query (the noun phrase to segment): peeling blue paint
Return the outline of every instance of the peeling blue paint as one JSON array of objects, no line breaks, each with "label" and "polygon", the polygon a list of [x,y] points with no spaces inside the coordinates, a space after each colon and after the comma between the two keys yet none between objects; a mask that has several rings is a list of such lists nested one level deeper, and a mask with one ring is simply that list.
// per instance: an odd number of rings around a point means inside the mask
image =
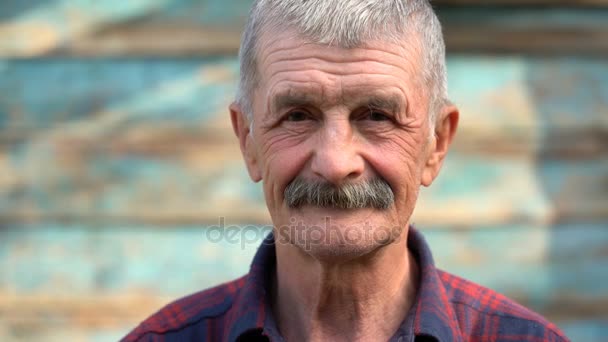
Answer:
[{"label": "peeling blue paint", "polygon": [[[0,129],[48,129],[72,121],[112,112],[124,113],[123,126],[144,120],[148,122],[168,122],[193,125],[203,123],[207,116],[232,99],[235,91],[234,80],[238,72],[238,64],[235,59],[197,59],[169,61],[149,59],[148,60],[13,60],[4,62],[5,66],[0,72],[0,115],[3,119]],[[206,70],[223,70],[228,76],[225,81],[217,80],[207,81],[204,76]]]}]

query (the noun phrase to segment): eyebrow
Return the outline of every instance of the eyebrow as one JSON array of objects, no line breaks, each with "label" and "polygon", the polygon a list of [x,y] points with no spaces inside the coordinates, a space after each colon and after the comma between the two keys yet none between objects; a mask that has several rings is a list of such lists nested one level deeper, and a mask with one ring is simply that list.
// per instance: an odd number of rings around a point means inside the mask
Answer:
[{"label": "eyebrow", "polygon": [[365,106],[376,109],[380,109],[389,111],[393,113],[400,113],[405,109],[405,105],[402,98],[397,95],[391,95],[387,97],[371,94],[371,95],[364,97],[361,101],[360,105]]},{"label": "eyebrow", "polygon": [[[366,107],[376,109],[385,110],[394,113],[400,113],[404,111],[406,106],[402,97],[396,94],[385,96],[377,94],[369,94],[353,101],[357,108]],[[289,90],[278,94],[272,99],[270,104],[271,112],[275,113],[287,108],[309,106],[318,102],[316,98],[310,94]]]},{"label": "eyebrow", "polygon": [[280,93],[271,99],[271,112],[275,113],[285,108],[298,107],[302,106],[306,106],[316,102],[310,94],[291,91]]}]

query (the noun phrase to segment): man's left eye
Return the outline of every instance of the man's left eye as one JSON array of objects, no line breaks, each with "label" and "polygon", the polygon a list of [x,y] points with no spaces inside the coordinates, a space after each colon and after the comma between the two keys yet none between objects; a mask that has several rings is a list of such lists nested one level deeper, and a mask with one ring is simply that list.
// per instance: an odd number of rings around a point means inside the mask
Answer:
[{"label": "man's left eye", "polygon": [[372,110],[368,113],[367,117],[369,120],[374,121],[386,121],[391,119],[385,114],[381,112]]},{"label": "man's left eye", "polygon": [[302,121],[309,119],[309,115],[305,112],[300,110],[295,110],[286,115],[285,121],[297,122]]}]

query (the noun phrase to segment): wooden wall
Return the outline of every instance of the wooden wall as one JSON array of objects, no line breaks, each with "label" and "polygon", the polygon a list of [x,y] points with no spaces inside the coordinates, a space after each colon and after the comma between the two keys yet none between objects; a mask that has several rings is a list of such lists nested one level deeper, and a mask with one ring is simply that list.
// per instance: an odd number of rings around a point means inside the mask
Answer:
[{"label": "wooden wall", "polygon": [[[0,2],[0,341],[115,340],[169,300],[244,274],[269,222],[260,186],[249,181],[230,127],[226,109],[233,97],[238,70],[236,55],[240,30],[251,1],[142,0],[130,1],[9,0]],[[608,31],[608,0],[512,0],[439,0],[434,2],[442,21],[449,51],[448,66],[451,99],[461,107],[461,124],[453,150],[436,184],[423,191],[413,220],[430,241],[440,267],[501,291],[555,320],[574,341],[605,341],[608,335]],[[239,241],[214,240],[222,217],[226,227],[239,224],[244,230]]]}]

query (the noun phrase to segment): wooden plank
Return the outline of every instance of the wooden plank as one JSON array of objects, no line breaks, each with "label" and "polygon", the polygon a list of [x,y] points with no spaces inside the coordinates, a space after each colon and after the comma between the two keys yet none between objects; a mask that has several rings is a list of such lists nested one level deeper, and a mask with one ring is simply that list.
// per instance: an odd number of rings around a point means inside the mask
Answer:
[{"label": "wooden plank", "polygon": [[[0,304],[0,324],[4,329],[0,330],[0,338],[4,341],[22,340],[39,341],[43,335],[45,341],[53,340],[48,337],[58,340],[87,340],[94,338],[105,341],[110,340],[115,341],[124,336],[140,322],[163,306],[172,300],[150,296],[104,296],[63,298],[42,296],[28,296],[14,297],[0,296],[3,304]],[[572,340],[595,341],[603,342],[603,333],[608,331],[605,318],[584,318],[549,317],[550,320],[558,325]],[[568,304],[581,305],[575,302],[570,303],[565,302],[560,304]],[[585,339],[576,339],[580,336]]]},{"label": "wooden plank", "polygon": [[22,323],[12,325],[0,323],[0,340],[5,341],[33,342],[40,341],[54,342],[71,341],[77,342],[96,341],[118,341],[122,338],[139,323],[132,320],[125,321],[123,326],[119,327],[102,327],[98,328],[92,327],[83,327],[60,323],[49,324],[45,319],[38,322],[24,324]]},{"label": "wooden plank", "polygon": [[563,162],[538,162],[532,161],[457,155],[454,153],[448,160],[440,176],[431,187],[422,189],[414,215],[414,221],[426,224],[438,223],[457,226],[464,228],[480,224],[498,224],[506,222],[514,222],[544,224],[576,220],[588,220],[603,221],[608,215],[608,205],[605,185],[608,179],[608,164],[601,161],[592,161],[575,163]]},{"label": "wooden plank", "polygon": [[[6,325],[3,330],[0,330],[0,338],[4,341],[47,341],[51,342],[76,341],[118,341],[140,322],[132,319],[125,322],[124,327],[120,328],[99,328],[81,327],[60,323],[50,325],[44,321],[30,324]],[[572,341],[599,342],[605,342],[605,338],[608,334],[608,320],[577,320],[575,321],[554,321],[565,333]]]},{"label": "wooden plank", "polygon": [[45,53],[45,56],[109,57],[116,56],[145,56],[150,55],[168,57],[230,55],[237,55],[241,36],[240,26],[233,28],[210,27],[180,22],[164,22],[162,23],[150,23],[122,25],[113,26],[96,33],[92,36],[83,37],[69,44]]},{"label": "wooden plank", "polygon": [[[150,295],[169,297],[187,293],[235,278],[245,273],[256,249],[269,230],[269,226],[236,225],[228,221],[211,226],[176,226],[171,229],[159,229],[151,225],[42,224],[5,226],[2,232],[0,268],[0,292],[6,296],[50,295],[63,298],[75,296],[106,295]],[[607,261],[608,229],[605,223],[579,223],[552,226],[508,225],[487,227],[480,224],[470,231],[455,230],[448,226],[419,226],[428,239],[438,266],[477,282],[528,302],[534,301],[539,308],[561,298],[574,297],[604,299],[607,294],[603,285],[608,275],[601,266]]]},{"label": "wooden plank", "polygon": [[[35,136],[41,140],[55,138],[59,144],[62,137],[74,149],[96,148],[115,150],[159,150],[175,144],[186,149],[189,144],[199,146],[204,140],[214,144],[234,143],[227,118],[227,106],[234,97],[239,65],[235,58],[211,59],[80,60],[66,59],[0,62],[0,144],[16,144]],[[608,64],[605,60],[589,58],[544,58],[496,57],[452,55],[448,60],[450,97],[461,108],[462,118],[456,142],[459,148],[473,153],[500,154],[549,154],[555,156],[594,158],[606,155],[608,130]],[[111,140],[101,138],[111,135]]]},{"label": "wooden plank", "polygon": [[604,341],[606,336],[608,336],[608,319],[600,319],[600,320],[560,322],[560,327],[572,341],[595,341],[599,342]]},{"label": "wooden plank", "polygon": [[210,58],[206,59],[180,59],[72,60],[68,59],[25,61],[0,61],[0,128],[1,140],[9,142],[19,142],[36,135],[53,135],[53,133],[81,131],[83,136],[94,134],[120,134],[125,128],[146,125],[170,127],[176,124],[185,134],[197,132],[210,116],[227,116],[226,106],[234,96],[236,79],[238,74],[238,64],[235,58],[225,59]]},{"label": "wooden plank", "polygon": [[[233,97],[238,66],[235,58],[228,59],[124,60],[69,60],[7,61],[0,68],[0,134],[4,143],[0,147],[0,220],[7,222],[47,220],[66,221],[181,223],[215,222],[218,216],[228,215],[236,221],[265,223],[269,221],[259,186],[249,182],[227,115],[227,106]],[[470,223],[535,222],[539,223],[584,219],[601,220],[606,217],[606,165],[608,125],[608,68],[605,62],[593,59],[490,57],[453,56],[448,63],[452,97],[461,109],[462,119],[453,152],[438,181],[424,194],[416,214],[419,221],[425,223],[442,222],[468,227]],[[451,208],[440,217],[433,212],[438,205]],[[236,206],[244,209],[235,214],[231,209]]]},{"label": "wooden plank", "polygon": [[[15,175],[14,185],[4,189],[0,202],[1,222],[74,222],[153,223],[166,225],[192,223],[215,223],[220,216],[239,222],[267,223],[269,220],[260,185],[251,183],[241,162],[213,163],[213,167],[198,170],[176,164],[171,160],[131,159],[97,156],[96,160],[70,166],[65,164],[50,165],[47,159],[36,159],[24,169],[24,175]],[[584,163],[554,162],[535,163],[531,160],[459,156],[454,154],[448,160],[441,175],[432,187],[423,189],[413,217],[416,222],[427,224],[450,224],[465,229],[481,224],[521,223],[540,224],[578,220],[591,220],[600,222],[608,217],[608,205],[605,186],[608,175],[608,161],[589,161]]]},{"label": "wooden plank", "polygon": [[447,60],[450,98],[460,107],[461,119],[455,142],[457,150],[473,154],[494,155],[531,155],[555,158],[585,159],[606,156],[608,137],[608,66],[603,59],[585,58],[540,58],[477,56],[452,54]]},{"label": "wooden plank", "polygon": [[122,56],[142,53],[148,55],[181,55],[195,53],[207,54],[233,52],[239,41],[239,32],[251,3],[249,0],[242,0],[227,2],[219,0],[192,1],[170,0],[151,0],[126,3],[118,0],[108,0],[97,3],[82,1],[62,1],[25,6],[13,1],[2,4],[0,20],[0,55],[7,57],[28,57],[46,55],[93,55]]},{"label": "wooden plank", "polygon": [[[232,279],[244,274],[259,244],[269,231],[269,226],[236,225],[229,221],[211,226],[176,226],[171,229],[159,229],[151,225],[97,225],[93,224],[65,225],[58,224],[6,225],[1,232],[0,291],[5,296],[49,295],[60,298],[94,295],[151,295],[167,297],[188,293]],[[608,230],[605,224],[578,223],[551,226],[507,225],[488,227],[478,224],[474,230],[454,230],[451,225],[420,227],[428,240],[438,266],[492,288],[529,302],[536,302],[537,307],[570,298],[607,299],[604,285],[608,275],[601,266],[607,261]]]},{"label": "wooden plank", "polygon": [[608,51],[608,42],[604,38],[608,32],[608,9],[587,9],[583,10],[569,9],[543,9],[507,8],[498,10],[494,8],[470,8],[462,9],[447,8],[437,11],[444,27],[446,46],[450,52],[461,52],[524,53],[545,55],[556,54],[572,55],[577,54],[605,55]]},{"label": "wooden plank", "polygon": [[[0,23],[0,57],[22,58],[46,56],[123,56],[191,56],[235,54],[238,49],[240,33],[251,1],[238,1],[228,4],[219,0],[208,0],[203,2],[170,0],[154,0],[138,2],[130,5],[121,5],[115,0],[93,5],[85,2],[72,3],[62,2],[55,5],[43,6],[6,17]],[[604,0],[586,0],[591,9],[564,2],[558,3],[563,7],[513,7],[503,2],[496,2],[497,6],[475,6],[455,7],[448,3],[438,3],[437,10],[444,27],[447,46],[450,51],[476,51],[506,53],[575,54],[594,54],[605,55],[608,51],[608,44],[604,38],[608,31],[608,10]],[[522,5],[521,1],[512,3]]]},{"label": "wooden plank", "polygon": [[482,6],[486,7],[495,6],[530,7],[534,6],[561,7],[608,7],[608,0],[432,0],[433,5],[440,8],[444,6]]},{"label": "wooden plank", "polygon": [[[172,299],[233,278],[245,273],[255,249],[268,230],[263,227],[249,228],[247,235],[242,230],[219,238],[209,227],[193,226],[177,226],[170,230],[163,230],[150,226],[46,225],[5,226],[0,232],[0,324],[13,329],[20,326],[33,334],[56,325],[111,331],[132,326]],[[438,265],[444,269],[500,291],[559,322],[570,322],[569,328],[582,336],[591,336],[603,322],[608,298],[604,286],[608,276],[602,267],[608,260],[608,230],[605,224],[572,223],[550,227],[544,226],[510,225],[489,228],[478,225],[476,229],[467,231],[455,230],[448,226],[420,227],[428,240]],[[224,227],[225,231],[234,229],[228,221]]]}]

